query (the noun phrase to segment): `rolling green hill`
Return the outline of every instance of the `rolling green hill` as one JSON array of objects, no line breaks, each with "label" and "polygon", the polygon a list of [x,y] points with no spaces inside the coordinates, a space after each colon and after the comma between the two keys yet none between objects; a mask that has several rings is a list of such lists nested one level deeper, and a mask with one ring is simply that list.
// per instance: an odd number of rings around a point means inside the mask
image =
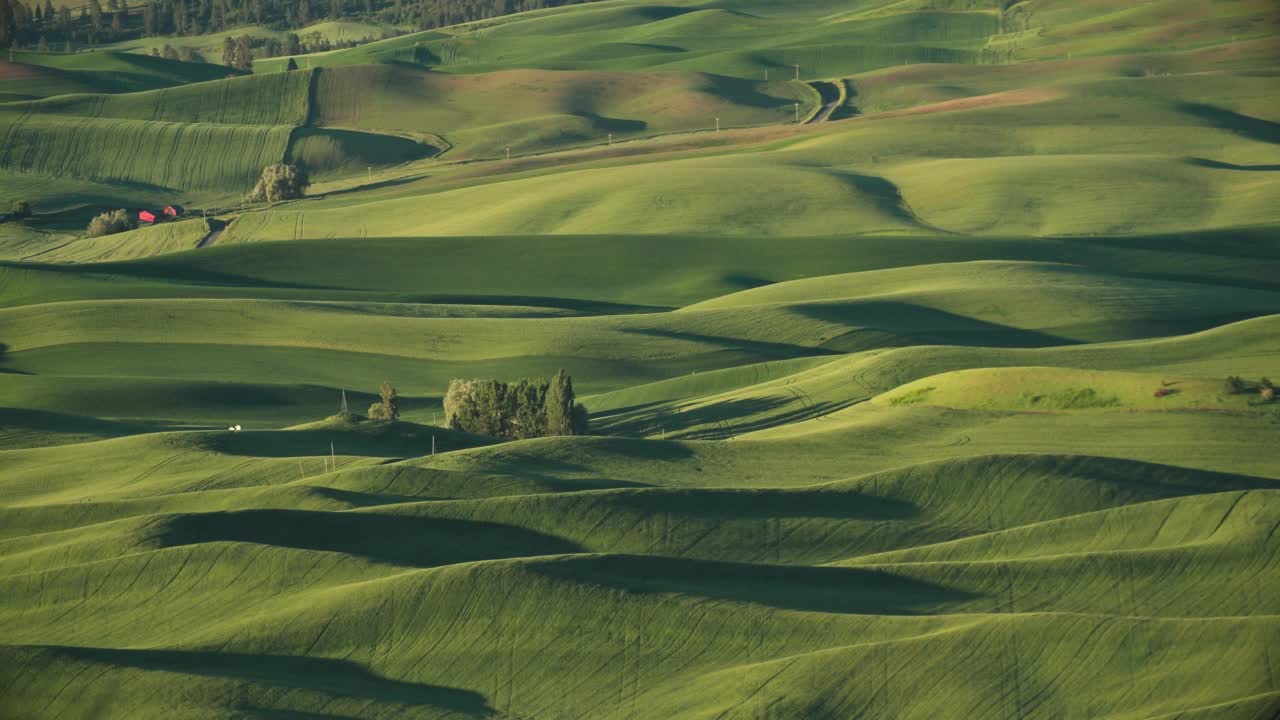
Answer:
[{"label": "rolling green hill", "polygon": [[[1280,377],[1280,27],[1268,0],[1020,0],[611,0],[493,17],[321,54],[256,61],[252,76],[146,55],[164,43],[218,52],[225,35],[160,36],[71,55],[22,53],[0,67],[0,214],[25,199],[34,215],[0,218],[0,717],[380,718],[568,720],[845,720],[852,718],[1271,720],[1280,715],[1280,403],[1267,379]],[[444,392],[453,378],[545,378],[563,368],[590,416],[587,434],[508,441],[444,427]],[[299,163],[313,180],[306,196],[268,204],[243,200],[264,165]],[[94,214],[180,203],[192,217],[101,237],[84,236]],[[363,418],[385,380],[396,386],[401,416],[392,423]],[[279,37],[273,28],[244,25],[230,33]],[[381,31],[334,20],[325,32]]]}]

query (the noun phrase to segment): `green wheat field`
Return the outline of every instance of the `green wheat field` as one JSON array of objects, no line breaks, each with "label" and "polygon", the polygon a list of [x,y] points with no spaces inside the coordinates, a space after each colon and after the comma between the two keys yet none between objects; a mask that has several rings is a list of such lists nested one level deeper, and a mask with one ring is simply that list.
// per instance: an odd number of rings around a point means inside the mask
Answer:
[{"label": "green wheat field", "polygon": [[[0,38],[16,37],[0,68],[0,354],[0,718],[692,720],[1274,720],[1280,717],[1280,402],[1268,377],[1280,382],[1280,6],[1273,0],[611,0],[585,3],[421,0],[474,14],[405,22],[409,2],[311,3],[313,25],[293,31],[237,0],[183,0],[226,24],[168,34],[143,27],[174,2],[126,5],[122,29],[96,32],[78,0],[31,4],[0,0]],[[445,394],[453,379],[549,378],[563,368],[590,420],[584,432],[512,440],[449,421]],[[306,195],[267,201],[250,194],[267,165],[305,170]],[[180,205],[178,217],[113,233],[87,232],[96,215]],[[385,380],[399,393],[397,421],[364,418]],[[292,32],[332,48],[293,56],[264,54]],[[242,36],[257,56],[239,70],[220,63],[224,45]]]}]

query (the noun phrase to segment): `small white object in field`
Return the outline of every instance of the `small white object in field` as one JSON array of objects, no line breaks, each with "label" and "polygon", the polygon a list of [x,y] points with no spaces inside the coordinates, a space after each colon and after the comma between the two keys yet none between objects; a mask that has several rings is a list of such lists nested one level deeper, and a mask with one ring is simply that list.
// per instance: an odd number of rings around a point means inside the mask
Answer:
[{"label": "small white object in field", "polygon": [[234,426],[234,430],[237,432],[241,431],[241,425],[238,424]]}]

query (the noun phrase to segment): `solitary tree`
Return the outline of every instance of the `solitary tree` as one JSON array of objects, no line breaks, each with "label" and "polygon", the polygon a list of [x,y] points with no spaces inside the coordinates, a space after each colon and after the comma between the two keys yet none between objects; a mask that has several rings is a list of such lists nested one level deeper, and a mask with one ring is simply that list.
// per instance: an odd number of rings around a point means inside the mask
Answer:
[{"label": "solitary tree", "polygon": [[260,201],[273,202],[302,197],[309,183],[304,171],[297,166],[289,164],[276,164],[264,168],[262,175],[249,196],[249,201],[262,202]]},{"label": "solitary tree", "polygon": [[25,200],[20,200],[13,203],[10,215],[16,219],[25,219],[31,217],[32,211],[30,203]]},{"label": "solitary tree", "polygon": [[288,60],[286,68],[287,71],[295,71],[299,69],[296,61],[292,56]]}]

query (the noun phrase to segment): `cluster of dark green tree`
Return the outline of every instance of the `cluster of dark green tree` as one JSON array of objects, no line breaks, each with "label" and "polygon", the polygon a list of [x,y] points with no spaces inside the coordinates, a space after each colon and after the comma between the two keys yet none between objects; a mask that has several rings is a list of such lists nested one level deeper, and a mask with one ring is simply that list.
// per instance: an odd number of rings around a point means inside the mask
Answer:
[{"label": "cluster of dark green tree", "polygon": [[[595,0],[152,0],[130,9],[127,0],[108,0],[105,9],[101,0],[91,0],[74,15],[67,5],[55,10],[50,0],[0,0],[0,46],[49,50],[51,43],[68,53],[74,46],[157,36],[191,36],[227,31],[252,24],[279,30],[299,29],[322,20],[347,20],[430,29],[443,26],[488,19],[523,11],[583,3]],[[292,49],[277,41],[263,41],[261,56],[293,55],[352,46],[375,38],[332,42],[326,39],[296,41]],[[191,50],[185,59],[202,60]],[[173,56],[182,57],[182,48],[174,48]]]},{"label": "cluster of dark green tree", "polygon": [[512,439],[525,439],[541,437],[586,434],[590,417],[585,407],[576,401],[571,377],[562,370],[548,380],[524,379],[511,383],[488,379],[451,380],[444,399],[445,425],[450,428],[472,433]]},{"label": "cluster of dark green tree", "polygon": [[1236,394],[1257,393],[1261,402],[1270,403],[1276,399],[1276,390],[1272,381],[1265,376],[1255,383],[1250,382],[1237,376],[1229,376],[1224,383],[1223,393],[1229,395]]},{"label": "cluster of dark green tree", "polygon": [[96,44],[103,41],[121,40],[139,36],[142,23],[136,12],[131,14],[127,0],[108,0],[105,10],[101,0],[92,0],[79,7],[78,14],[73,14],[70,6],[65,5],[55,10],[51,0],[35,0],[30,6],[23,0],[0,0],[0,45],[12,48],[21,49],[33,46],[40,51],[49,52],[52,42],[59,44],[59,49],[70,52],[76,43]]},{"label": "cluster of dark green tree", "polygon": [[136,222],[126,210],[122,209],[100,213],[93,218],[87,228],[87,234],[91,237],[98,237],[127,231],[136,228]]},{"label": "cluster of dark green tree", "polygon": [[247,202],[275,202],[303,197],[309,182],[305,169],[299,166],[290,164],[276,164],[265,167],[254,188],[244,197]]}]

